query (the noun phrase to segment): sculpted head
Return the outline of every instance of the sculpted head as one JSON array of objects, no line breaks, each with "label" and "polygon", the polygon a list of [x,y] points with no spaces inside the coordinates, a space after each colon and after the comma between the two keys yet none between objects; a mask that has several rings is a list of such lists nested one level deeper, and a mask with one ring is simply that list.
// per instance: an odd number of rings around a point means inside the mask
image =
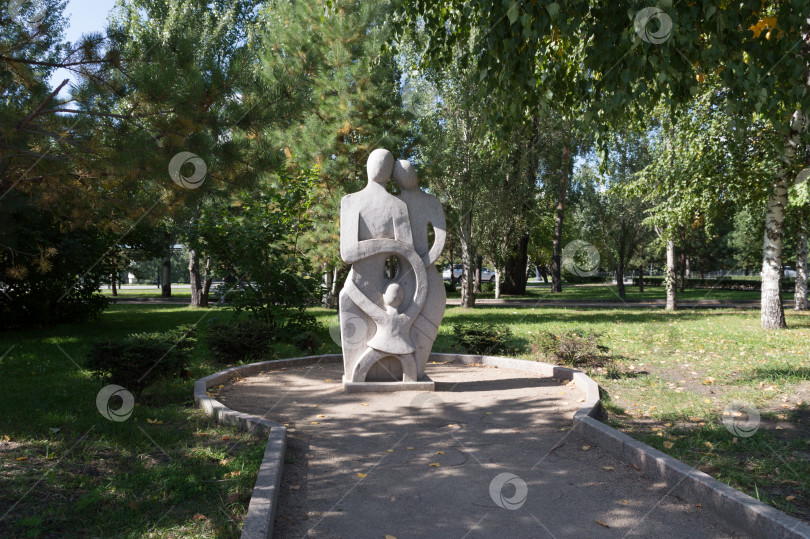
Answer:
[{"label": "sculpted head", "polygon": [[409,161],[401,159],[396,161],[393,168],[393,178],[399,187],[404,190],[412,190],[418,188],[418,178],[415,170],[413,166]]},{"label": "sculpted head", "polygon": [[399,284],[393,283],[386,287],[383,296],[384,305],[396,308],[400,306],[404,299],[404,292],[402,288]]},{"label": "sculpted head", "polygon": [[375,149],[369,156],[367,163],[367,171],[369,180],[384,185],[391,177],[394,165],[394,159],[393,155],[390,151],[383,149]]}]

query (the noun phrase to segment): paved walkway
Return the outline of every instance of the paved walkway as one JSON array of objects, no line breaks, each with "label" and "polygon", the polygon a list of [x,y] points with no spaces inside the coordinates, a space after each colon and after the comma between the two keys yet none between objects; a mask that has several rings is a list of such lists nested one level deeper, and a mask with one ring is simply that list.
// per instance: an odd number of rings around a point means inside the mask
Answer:
[{"label": "paved walkway", "polygon": [[447,364],[428,365],[428,373],[436,382],[435,393],[344,394],[341,386],[342,365],[326,363],[271,372],[227,385],[217,397],[232,409],[259,415],[290,425],[279,509],[275,525],[275,537],[405,538],[410,537],[474,538],[593,537],[738,537],[702,508],[668,495],[668,488],[569,431],[574,413],[583,397],[577,389],[558,381],[511,370]]}]

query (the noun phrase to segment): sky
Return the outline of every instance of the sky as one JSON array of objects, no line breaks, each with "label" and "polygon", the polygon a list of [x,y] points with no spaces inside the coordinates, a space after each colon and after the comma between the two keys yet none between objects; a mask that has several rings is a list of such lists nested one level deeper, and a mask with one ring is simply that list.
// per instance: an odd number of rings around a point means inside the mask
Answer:
[{"label": "sky", "polygon": [[[107,16],[114,5],[116,0],[70,0],[65,10],[65,15],[69,22],[69,26],[65,32],[65,41],[76,42],[83,34],[103,31],[106,25]],[[56,70],[53,75],[50,82],[54,88],[66,78],[73,79],[70,73],[65,70]],[[64,90],[61,95],[65,95]]]}]

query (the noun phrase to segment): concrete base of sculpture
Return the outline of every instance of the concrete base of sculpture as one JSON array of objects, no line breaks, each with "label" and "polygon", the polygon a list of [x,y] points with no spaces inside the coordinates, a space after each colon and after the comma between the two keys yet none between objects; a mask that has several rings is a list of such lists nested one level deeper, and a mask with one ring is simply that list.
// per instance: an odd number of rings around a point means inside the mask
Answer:
[{"label": "concrete base of sculpture", "polygon": [[343,381],[344,392],[349,393],[376,392],[378,393],[404,391],[435,391],[435,382],[425,375],[424,377],[416,381],[375,381],[353,382],[344,376]]}]

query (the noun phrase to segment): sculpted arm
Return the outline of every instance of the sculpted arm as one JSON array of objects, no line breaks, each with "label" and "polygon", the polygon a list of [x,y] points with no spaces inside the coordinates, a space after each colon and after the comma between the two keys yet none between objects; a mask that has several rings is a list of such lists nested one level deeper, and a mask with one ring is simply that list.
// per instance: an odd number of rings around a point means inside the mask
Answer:
[{"label": "sculpted arm", "polygon": [[341,202],[340,231],[340,253],[341,257],[345,263],[351,264],[363,257],[358,254],[359,234],[359,221],[360,217],[359,212],[352,202],[350,196],[345,196]]},{"label": "sculpted arm", "polygon": [[438,259],[444,249],[446,238],[446,221],[443,209],[438,199],[435,199],[432,209],[430,223],[433,227],[434,231],[434,242],[427,256],[428,260],[424,262],[427,266],[434,264]]}]

